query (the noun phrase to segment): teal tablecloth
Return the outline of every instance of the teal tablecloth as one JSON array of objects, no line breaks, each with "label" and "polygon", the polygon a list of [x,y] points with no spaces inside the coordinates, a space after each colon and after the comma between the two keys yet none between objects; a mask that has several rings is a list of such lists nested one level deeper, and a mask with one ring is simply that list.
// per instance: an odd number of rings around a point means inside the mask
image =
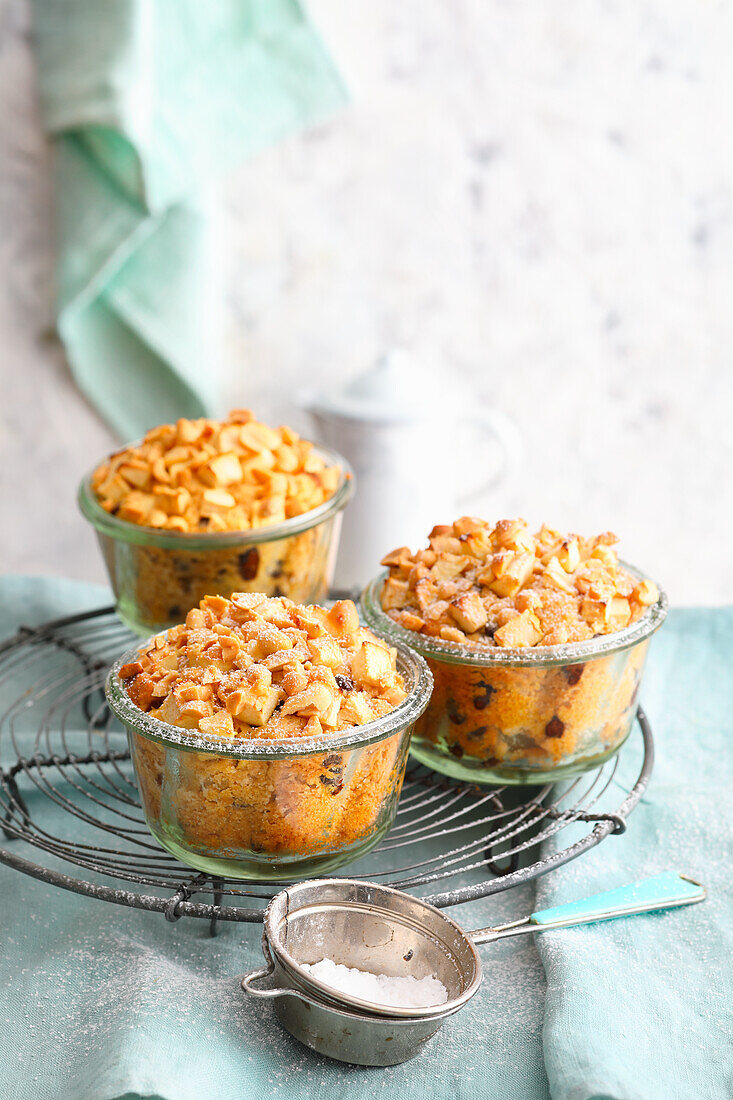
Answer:
[{"label": "teal tablecloth", "polygon": [[[21,1100],[102,1100],[125,1096],[162,1097],[166,1100],[323,1096],[370,1100],[376,1095],[484,1098],[659,1100],[728,1100],[731,1094],[730,970],[731,944],[729,753],[731,730],[733,613],[725,611],[675,612],[655,643],[644,694],[657,736],[659,760],[650,791],[631,818],[626,836],[609,838],[594,851],[539,883],[542,906],[569,899],[671,867],[697,874],[710,888],[710,901],[690,909],[538,936],[547,979],[535,944],[530,937],[481,948],[487,978],[471,1005],[446,1025],[415,1062],[383,1070],[348,1067],[316,1057],[279,1030],[269,1009],[245,1000],[234,977],[259,962],[259,936],[256,927],[227,926],[215,940],[199,922],[168,924],[158,915],[124,909],[64,893],[0,867],[2,918],[0,1045],[4,1095]],[[105,590],[68,581],[0,579],[0,632],[108,600]],[[535,887],[526,887],[452,911],[467,927],[513,919],[535,907]],[[638,769],[638,746],[628,744],[623,756],[623,783]],[[14,849],[32,859],[33,849],[14,842]],[[609,793],[609,804],[618,804],[621,785]]]}]

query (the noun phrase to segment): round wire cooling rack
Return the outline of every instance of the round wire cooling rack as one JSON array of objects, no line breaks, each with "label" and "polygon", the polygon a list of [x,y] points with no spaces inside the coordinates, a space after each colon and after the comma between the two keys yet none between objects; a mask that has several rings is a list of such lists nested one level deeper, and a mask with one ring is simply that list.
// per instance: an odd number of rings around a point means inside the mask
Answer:
[{"label": "round wire cooling rack", "polygon": [[[245,882],[195,873],[159,847],[145,826],[124,731],[107,709],[103,687],[107,668],[135,639],[108,607],[21,629],[0,647],[0,824],[9,847],[0,848],[0,862],[50,884],[104,901],[163,913],[171,922],[185,916],[209,919],[213,934],[219,921],[261,922],[267,900],[287,883]],[[639,777],[613,813],[597,809],[617,776],[618,758],[563,785],[532,788],[486,788],[448,779],[420,765],[409,764],[395,823],[380,846],[348,868],[347,875],[417,891],[432,904],[444,907],[488,896],[539,876],[579,856],[612,833],[625,831],[626,819],[644,793],[653,767],[653,739],[648,721],[641,710],[636,712],[645,751]],[[541,845],[578,821],[589,825],[585,835],[564,847],[555,841],[551,855],[539,855]],[[38,862],[18,853],[18,840],[32,846]]]}]

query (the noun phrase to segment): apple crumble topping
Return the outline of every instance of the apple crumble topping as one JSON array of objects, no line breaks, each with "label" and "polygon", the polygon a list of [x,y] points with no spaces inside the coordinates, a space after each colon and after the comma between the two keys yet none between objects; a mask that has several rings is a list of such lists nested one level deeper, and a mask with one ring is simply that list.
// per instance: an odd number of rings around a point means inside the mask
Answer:
[{"label": "apple crumble topping", "polygon": [[136,706],[164,722],[218,737],[269,738],[314,737],[361,725],[388,713],[407,697],[403,682],[396,668],[396,651],[360,625],[356,607],[350,600],[338,601],[329,611],[314,605],[300,607],[284,597],[269,598],[261,594],[238,592],[229,599],[209,595],[187,614],[185,622],[157,636],[137,660],[122,667],[119,674]]},{"label": "apple crumble topping", "polygon": [[102,507],[122,520],[147,527],[184,532],[213,532],[247,530],[271,525],[310,511],[329,499],[338,487],[340,468],[327,465],[310,444],[289,427],[272,428],[256,420],[249,410],[233,410],[225,421],[180,419],[175,425],[162,425],[150,430],[140,444],[122,449],[99,466],[92,477],[92,486]]},{"label": "apple crumble topping", "polygon": [[429,537],[429,546],[414,553],[404,546],[394,550],[381,561],[390,569],[380,597],[383,610],[395,621],[409,630],[456,643],[508,647],[548,646],[579,642],[621,630],[640,617],[660,597],[655,584],[649,580],[638,581],[620,564],[613,545],[619,540],[609,532],[590,538],[561,533],[545,525],[533,535],[524,520],[500,520],[495,526],[474,517],[461,517],[449,526],[435,526]]}]

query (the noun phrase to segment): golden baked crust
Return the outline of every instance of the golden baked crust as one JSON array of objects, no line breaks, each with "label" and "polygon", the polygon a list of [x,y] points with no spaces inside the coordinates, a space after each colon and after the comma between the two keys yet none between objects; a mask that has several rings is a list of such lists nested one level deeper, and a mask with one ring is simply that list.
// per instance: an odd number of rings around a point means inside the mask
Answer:
[{"label": "golden baked crust", "polygon": [[349,600],[338,601],[329,611],[314,605],[302,607],[285,598],[269,598],[261,594],[240,592],[229,598],[209,595],[187,614],[185,623],[157,636],[137,660],[121,667],[120,675],[134,704],[163,722],[221,737],[277,739],[335,733],[383,716],[407,698],[403,682],[396,668],[396,651],[360,625],[355,605]]},{"label": "golden baked crust", "polygon": [[213,532],[247,530],[266,527],[303,514],[321,505],[333,495],[339,483],[340,467],[327,465],[309,443],[288,427],[272,428],[256,420],[249,410],[233,410],[224,421],[180,419],[175,425],[161,425],[149,431],[141,444],[119,450],[97,468],[92,477],[92,487],[102,508],[120,519],[141,526],[183,532]]},{"label": "golden baked crust", "polygon": [[414,553],[402,546],[384,557],[382,563],[390,568],[381,596],[382,608],[390,617],[409,630],[459,644],[508,647],[551,646],[583,641],[598,635],[617,632],[636,620],[658,599],[658,590],[651,580],[637,581],[620,563],[612,547],[618,538],[609,532],[590,538],[563,534],[544,525],[534,536],[523,519],[499,521],[495,526],[475,517],[462,517],[449,526],[435,526],[431,532],[428,547]]}]

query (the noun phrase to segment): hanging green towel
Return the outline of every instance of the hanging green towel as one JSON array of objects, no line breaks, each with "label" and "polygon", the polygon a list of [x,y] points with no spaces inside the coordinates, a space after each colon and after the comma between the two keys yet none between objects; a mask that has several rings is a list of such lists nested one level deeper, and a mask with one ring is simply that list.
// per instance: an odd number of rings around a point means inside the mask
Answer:
[{"label": "hanging green towel", "polygon": [[321,41],[294,0],[34,0],[40,90],[45,123],[54,140],[58,233],[58,329],[78,385],[123,438],[133,438],[154,423],[208,413],[216,403],[218,372],[218,261],[206,182],[285,134],[326,115],[345,101],[345,91]]}]

